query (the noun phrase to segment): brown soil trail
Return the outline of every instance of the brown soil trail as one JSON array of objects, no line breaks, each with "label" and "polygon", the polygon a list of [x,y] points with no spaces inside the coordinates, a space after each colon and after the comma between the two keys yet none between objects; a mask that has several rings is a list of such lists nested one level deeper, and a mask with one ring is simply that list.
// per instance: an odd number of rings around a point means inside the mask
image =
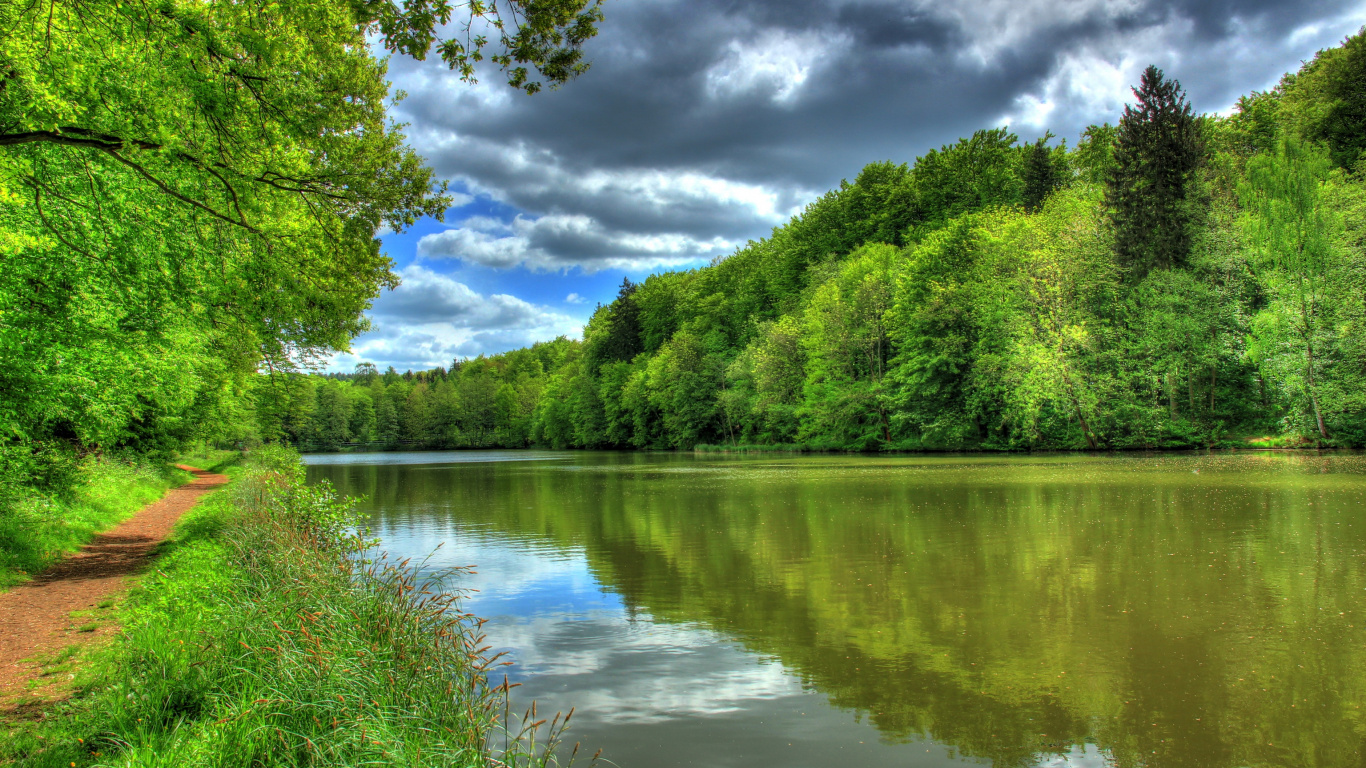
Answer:
[{"label": "brown soil trail", "polygon": [[168,491],[161,499],[146,506],[115,528],[100,535],[82,549],[26,583],[0,595],[0,694],[14,692],[36,673],[36,666],[23,660],[108,632],[77,632],[70,612],[89,609],[126,587],[126,578],[139,572],[149,562],[157,546],[168,537],[176,521],[205,494],[227,483],[227,477],[180,465],[197,477],[190,483]]}]

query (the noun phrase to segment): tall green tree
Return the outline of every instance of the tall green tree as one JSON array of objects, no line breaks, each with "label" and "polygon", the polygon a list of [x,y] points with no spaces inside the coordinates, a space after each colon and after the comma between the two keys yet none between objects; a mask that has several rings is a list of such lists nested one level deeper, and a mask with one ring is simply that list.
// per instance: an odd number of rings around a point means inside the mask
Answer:
[{"label": "tall green tree", "polygon": [[1366,152],[1366,29],[1350,37],[1323,62],[1324,94],[1326,101],[1320,120],[1315,128],[1313,137],[1326,142],[1333,162],[1344,169],[1354,170]]},{"label": "tall green tree", "polygon": [[1192,239],[1194,179],[1203,157],[1203,144],[1198,123],[1178,81],[1166,79],[1160,69],[1150,65],[1143,73],[1139,87],[1133,89],[1138,104],[1126,106],[1116,134],[1112,168],[1108,180],[1106,201],[1115,230],[1115,247],[1118,260],[1134,279],[1140,279],[1151,270],[1183,266],[1189,257]]},{"label": "tall green tree", "polygon": [[[977,294],[984,339],[978,348],[995,353],[993,364],[983,366],[978,375],[986,374],[1001,384],[1003,415],[1022,443],[1031,445],[1066,444],[1074,439],[1073,424],[1086,448],[1098,449],[1104,440],[1097,427],[1097,414],[1109,386],[1097,361],[1104,335],[1104,317],[1095,310],[1115,297],[1108,233],[1097,211],[1096,200],[1074,194],[1055,196],[1038,216],[1022,216],[1016,211],[1004,211],[984,220],[979,239],[984,264],[983,283]],[[990,391],[995,387],[979,379],[976,389]],[[1044,436],[1042,425],[1050,420],[1058,423]]]},{"label": "tall green tree", "polygon": [[1027,149],[1023,168],[1022,201],[1026,211],[1032,214],[1042,208],[1044,200],[1060,185],[1061,177],[1055,165],[1051,151],[1046,144],[1052,136],[1051,132],[1047,132]]},{"label": "tall green tree", "polygon": [[1256,156],[1248,161],[1245,182],[1238,192],[1248,214],[1244,222],[1256,263],[1273,299],[1256,319],[1254,354],[1270,364],[1282,366],[1281,375],[1290,381],[1309,405],[1319,438],[1328,440],[1320,393],[1324,356],[1333,341],[1329,315],[1337,255],[1334,240],[1339,223],[1322,202],[1322,189],[1332,166],[1326,151],[1290,136],[1283,136],[1275,153]]},{"label": "tall green tree", "polygon": [[975,276],[980,248],[977,229],[979,215],[963,216],[931,235],[907,253],[897,275],[897,292],[889,317],[889,333],[895,346],[889,374],[893,425],[909,437],[937,446],[960,447],[978,439],[982,428],[972,404],[969,384],[980,338],[979,306],[975,299]]},{"label": "tall green tree", "polygon": [[813,290],[803,318],[802,348],[805,353],[805,380],[803,386],[803,437],[815,442],[864,448],[891,442],[891,424],[885,396],[885,379],[892,350],[886,320],[895,293],[892,266],[899,251],[890,245],[865,245],[848,257],[837,274]]},{"label": "tall green tree", "polygon": [[396,443],[400,437],[400,429],[397,409],[392,398],[381,392],[376,399],[375,407],[376,429],[376,439],[386,443]]},{"label": "tall green tree", "polygon": [[1077,144],[1072,157],[1072,163],[1076,170],[1078,176],[1083,182],[1099,186],[1107,183],[1115,167],[1114,152],[1116,128],[1108,123],[1101,125],[1090,125],[1083,132]]},{"label": "tall green tree", "polygon": [[602,365],[611,362],[628,362],[643,350],[640,310],[634,299],[639,286],[626,277],[623,281],[616,299],[610,304],[599,309],[591,324],[593,328],[585,330],[585,339],[588,343],[586,353],[590,366],[595,370]]}]

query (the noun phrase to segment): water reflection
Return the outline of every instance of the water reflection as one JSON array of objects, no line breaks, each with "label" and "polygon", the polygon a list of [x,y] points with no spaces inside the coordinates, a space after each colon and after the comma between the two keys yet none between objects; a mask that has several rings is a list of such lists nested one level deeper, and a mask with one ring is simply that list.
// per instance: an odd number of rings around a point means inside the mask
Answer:
[{"label": "water reflection", "polygon": [[535,455],[542,460],[451,463],[313,466],[309,473],[367,497],[377,532],[393,551],[420,555],[446,541],[435,564],[479,563],[471,609],[490,618],[495,641],[511,649],[528,693],[554,706],[580,705],[578,736],[623,765],[827,765],[852,758],[871,765],[940,765],[966,758],[1006,765],[1119,765],[1123,766],[1362,765],[1366,751],[1363,601],[1366,596],[1366,463],[1358,456],[1254,455],[1160,458],[731,458],[578,453]]}]

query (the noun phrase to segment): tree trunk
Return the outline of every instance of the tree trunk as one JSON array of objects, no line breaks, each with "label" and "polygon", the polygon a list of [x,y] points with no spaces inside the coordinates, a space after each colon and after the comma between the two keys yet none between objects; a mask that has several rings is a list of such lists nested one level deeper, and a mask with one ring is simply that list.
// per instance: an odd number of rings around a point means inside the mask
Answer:
[{"label": "tree trunk", "polygon": [[1328,437],[1315,390],[1314,369],[1314,356],[1312,342],[1306,342],[1307,356],[1307,387],[1316,420],[1318,430],[1322,440],[1327,441]]},{"label": "tree trunk", "polygon": [[1210,390],[1209,403],[1209,409],[1212,415],[1215,408],[1215,404],[1217,379],[1217,366],[1211,366]]},{"label": "tree trunk", "polygon": [[1097,450],[1098,446],[1097,442],[1088,425],[1082,413],[1079,405],[1074,398],[1074,408],[1076,408],[1079,421],[1090,450]]},{"label": "tree trunk", "polygon": [[1081,407],[1070,379],[1064,369],[1062,372],[1063,380],[1068,392],[1069,397],[1072,402],[1078,420],[1088,444],[1089,450],[1097,450],[1098,446],[1097,442],[1086,421]]},{"label": "tree trunk", "polygon": [[1173,378],[1172,374],[1169,370],[1165,375],[1165,379],[1164,388],[1167,394],[1169,410],[1169,419],[1173,421],[1176,419],[1177,415]]}]

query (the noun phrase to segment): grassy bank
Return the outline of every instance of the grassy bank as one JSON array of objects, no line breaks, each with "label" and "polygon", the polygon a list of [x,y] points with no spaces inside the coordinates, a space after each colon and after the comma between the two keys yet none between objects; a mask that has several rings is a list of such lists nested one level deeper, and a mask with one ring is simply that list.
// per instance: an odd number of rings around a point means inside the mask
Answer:
[{"label": "grassy bank", "polygon": [[166,490],[191,480],[190,474],[172,467],[146,461],[109,458],[88,458],[76,471],[76,481],[70,490],[53,495],[10,487],[0,488],[0,591],[23,581],[87,542],[97,533],[118,523],[146,504],[160,498]]},{"label": "grassy bank", "polygon": [[178,455],[176,461],[179,463],[213,472],[221,472],[227,467],[235,464],[242,460],[244,454],[240,451],[229,449],[220,449],[205,445],[201,445],[194,448],[185,450]]},{"label": "grassy bank", "polygon": [[353,533],[350,506],[326,487],[304,487],[296,454],[264,449],[247,466],[228,468],[233,484],[209,497],[183,519],[169,549],[120,609],[123,636],[84,666],[75,696],[38,719],[11,726],[0,759],[21,766],[275,766],[426,765],[481,766],[554,764],[545,743],[536,743],[537,733],[550,740],[564,730],[560,721],[508,735],[505,750],[506,689],[491,684],[487,673],[498,662],[485,654],[478,620],[460,611],[455,599],[434,582],[422,582],[410,566],[361,558],[365,541]]},{"label": "grassy bank", "polygon": [[[946,449],[942,447],[909,444],[873,446],[866,450],[860,451],[841,446],[807,443],[761,444],[702,444],[694,446],[694,453],[746,454],[753,453],[990,453],[1031,453],[1037,451],[1025,448],[992,448],[976,447],[965,449]],[[1227,449],[1262,450],[1276,449],[1331,450],[1338,446],[1324,445],[1300,435],[1221,435],[1203,445],[1184,444],[1178,447],[1135,446],[1119,450],[1106,448],[1100,451],[1109,453]]]}]

